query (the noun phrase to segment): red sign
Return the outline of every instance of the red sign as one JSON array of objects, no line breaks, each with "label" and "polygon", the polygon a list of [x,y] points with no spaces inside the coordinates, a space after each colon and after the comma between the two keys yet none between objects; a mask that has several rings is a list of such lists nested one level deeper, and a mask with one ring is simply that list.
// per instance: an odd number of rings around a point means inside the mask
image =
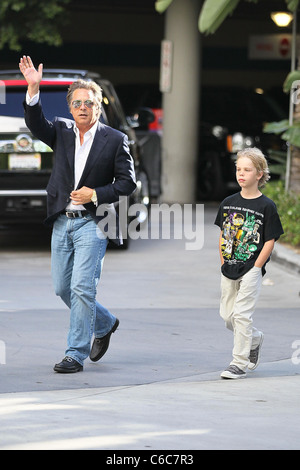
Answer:
[{"label": "red sign", "polygon": [[286,56],[289,53],[290,49],[290,43],[288,39],[289,38],[284,38],[280,41],[279,50],[279,51],[282,56]]}]

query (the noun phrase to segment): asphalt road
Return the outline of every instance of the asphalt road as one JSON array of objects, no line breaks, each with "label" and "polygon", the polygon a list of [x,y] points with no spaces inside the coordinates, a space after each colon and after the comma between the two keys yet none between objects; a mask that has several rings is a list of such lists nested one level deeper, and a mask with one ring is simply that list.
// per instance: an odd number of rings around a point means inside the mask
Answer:
[{"label": "asphalt road", "polygon": [[109,351],[99,363],[86,362],[83,373],[66,376],[53,373],[53,365],[63,357],[68,326],[68,311],[53,292],[50,270],[50,233],[42,227],[32,230],[28,228],[0,229],[0,360],[2,347],[2,363],[0,367],[0,412],[1,418],[0,449],[83,449],[116,450],[141,449],[299,449],[300,416],[299,403],[300,316],[299,275],[284,269],[280,263],[273,261],[269,263],[255,318],[255,325],[265,333],[261,364],[257,370],[248,374],[246,379],[234,382],[221,380],[220,373],[231,361],[232,335],[225,328],[218,314],[220,288],[219,259],[217,246],[219,229],[213,225],[216,206],[205,205],[205,224],[199,219],[199,240],[204,235],[202,249],[186,250],[187,239],[143,239],[131,240],[128,251],[108,249],[97,299],[119,317],[121,326],[112,337]]}]

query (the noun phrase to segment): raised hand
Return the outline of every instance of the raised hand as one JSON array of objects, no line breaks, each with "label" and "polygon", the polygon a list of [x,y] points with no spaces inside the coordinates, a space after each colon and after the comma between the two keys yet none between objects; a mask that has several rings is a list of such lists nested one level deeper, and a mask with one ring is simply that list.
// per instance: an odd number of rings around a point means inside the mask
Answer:
[{"label": "raised hand", "polygon": [[39,89],[39,85],[42,79],[43,71],[43,64],[39,64],[38,70],[36,70],[30,57],[24,55],[20,60],[19,66],[20,70],[28,84],[28,92],[31,97],[38,93]]}]

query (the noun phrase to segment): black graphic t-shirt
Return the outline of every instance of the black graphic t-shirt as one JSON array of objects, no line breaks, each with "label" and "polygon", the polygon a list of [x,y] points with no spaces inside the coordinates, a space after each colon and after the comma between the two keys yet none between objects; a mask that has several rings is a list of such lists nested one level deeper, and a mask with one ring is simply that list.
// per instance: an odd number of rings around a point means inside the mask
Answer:
[{"label": "black graphic t-shirt", "polygon": [[[222,272],[226,277],[236,280],[248,272],[254,265],[265,243],[266,242],[273,239],[277,240],[283,233],[283,231],[275,203],[264,195],[254,199],[244,199],[239,192],[224,199],[219,208],[215,223],[222,229],[222,236],[221,249],[224,261],[222,268]],[[262,270],[263,275],[265,275],[265,265]]]}]

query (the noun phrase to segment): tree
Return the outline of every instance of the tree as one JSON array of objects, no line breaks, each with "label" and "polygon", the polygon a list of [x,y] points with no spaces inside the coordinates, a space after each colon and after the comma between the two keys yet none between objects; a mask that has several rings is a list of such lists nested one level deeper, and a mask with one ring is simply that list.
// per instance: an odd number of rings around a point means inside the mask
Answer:
[{"label": "tree", "polygon": [[291,146],[291,157],[290,168],[287,168],[288,182],[286,180],[286,191],[288,189],[300,194],[300,98],[300,70],[295,70],[288,75],[283,86],[283,90],[287,93],[292,93],[292,102],[294,106],[293,121],[291,125],[288,119],[278,122],[267,123],[264,127],[264,131],[267,133],[273,133],[277,134]]},{"label": "tree", "polygon": [[59,30],[65,18],[65,6],[71,0],[48,0],[44,2],[37,0],[2,0],[0,4],[0,50],[7,46],[12,50],[21,50],[21,41],[28,40],[39,43],[45,43],[49,45],[59,46],[62,42]]},{"label": "tree", "polygon": [[[232,14],[235,9],[241,0],[205,0],[200,13],[198,23],[200,32],[209,34],[214,33],[229,15]],[[155,4],[155,8],[159,13],[163,13],[171,4],[173,0],[157,0]],[[290,11],[294,12],[298,7],[299,0],[286,0],[287,6]],[[253,3],[258,3],[258,0],[245,0]]]},{"label": "tree", "polygon": [[[290,171],[290,188],[300,194],[300,99],[296,104],[294,116],[294,121],[292,127],[287,120],[280,123],[272,123],[272,125],[265,128],[268,132],[282,133],[282,138],[288,141],[291,146],[291,167],[286,171]],[[241,0],[205,0],[199,15],[198,26],[201,33],[211,34],[215,32],[229,15],[231,15]],[[300,69],[297,75],[289,74],[283,86],[284,91],[288,93],[292,86],[292,81],[300,79]],[[163,13],[169,7],[173,0],[156,0],[155,7],[158,12]],[[298,10],[299,0],[286,0],[287,8],[293,13]],[[257,4],[258,0],[246,0]]]}]

